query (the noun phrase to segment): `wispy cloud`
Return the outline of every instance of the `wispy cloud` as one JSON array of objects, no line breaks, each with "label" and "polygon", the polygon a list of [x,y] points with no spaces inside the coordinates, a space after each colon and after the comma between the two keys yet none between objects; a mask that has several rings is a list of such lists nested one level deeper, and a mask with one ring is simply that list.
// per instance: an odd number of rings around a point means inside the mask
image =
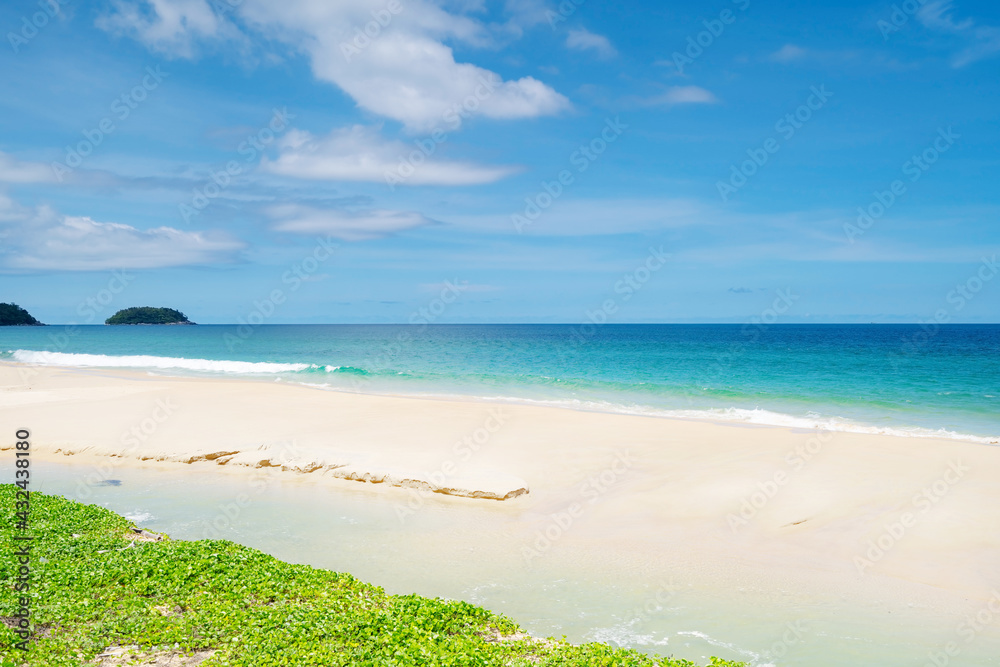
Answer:
[{"label": "wispy cloud", "polygon": [[143,231],[127,224],[98,222],[88,217],[63,215],[44,205],[33,209],[20,206],[8,198],[0,196],[0,229],[4,234],[4,244],[0,252],[0,270],[15,271],[91,271],[113,269],[145,269],[232,262],[243,247],[242,243],[224,234],[184,231],[164,226]]},{"label": "wispy cloud", "polygon": [[979,24],[973,19],[956,20],[953,15],[953,3],[949,0],[936,0],[925,5],[917,12],[917,19],[928,29],[957,36],[965,42],[966,46],[953,56],[951,62],[953,67],[960,68],[980,60],[1000,54],[1000,28],[993,26]]},{"label": "wispy cloud", "polygon": [[462,292],[479,293],[493,292],[503,290],[499,286],[487,284],[477,284],[455,280],[436,283],[426,283],[419,286],[420,290],[424,292],[437,292],[457,286]]},{"label": "wispy cloud", "polygon": [[50,167],[40,163],[20,161],[6,153],[0,152],[0,183],[30,183],[51,182],[56,180],[54,173]]},{"label": "wispy cloud", "polygon": [[769,55],[767,59],[773,62],[784,63],[789,63],[802,60],[807,56],[808,50],[792,44],[785,44],[781,49]]},{"label": "wispy cloud", "polygon": [[[520,36],[524,29],[532,27],[536,25],[549,23],[549,15],[551,8],[545,0],[504,0],[504,12],[509,18],[508,22],[505,27]],[[473,2],[482,2],[482,0],[469,0]]]},{"label": "wispy cloud", "polygon": [[630,98],[640,106],[671,106],[687,104],[714,104],[719,102],[718,98],[707,89],[694,85],[688,86],[673,86],[661,93],[650,97],[642,98]]},{"label": "wispy cloud", "polygon": [[[690,199],[635,199],[563,198],[558,200],[529,226],[525,228],[525,234],[531,236],[573,236],[608,235],[667,230],[708,225],[715,218],[712,207]],[[448,219],[449,224],[480,232],[509,234],[512,227],[509,213],[472,214],[450,213]]]},{"label": "wispy cloud", "polygon": [[[418,150],[414,144],[397,141],[388,141],[381,137],[378,128],[357,125],[352,127],[335,130],[325,137],[315,137],[308,132],[293,130],[286,134],[279,143],[279,156],[273,160],[263,159],[259,168],[265,172],[311,180],[386,182],[387,173],[394,172],[410,153]],[[421,154],[422,163],[414,167],[413,173],[404,182],[410,185],[472,185],[495,182],[515,172],[516,168],[485,166],[430,157]]]},{"label": "wispy cloud", "polygon": [[597,34],[591,32],[585,28],[569,30],[566,42],[567,48],[580,51],[594,51],[600,58],[609,59],[617,55],[617,52],[607,37]]},{"label": "wispy cloud", "polygon": [[184,58],[188,59],[196,56],[199,44],[229,40],[244,41],[244,37],[233,23],[215,13],[207,0],[149,0],[145,2],[129,2],[125,0],[113,0],[114,11],[100,15],[96,23],[99,28],[115,34],[131,37],[143,43],[151,50],[167,57]]},{"label": "wispy cloud", "polygon": [[384,237],[409,229],[431,224],[434,222],[418,212],[375,209],[353,210],[325,209],[296,204],[284,204],[267,208],[266,212],[274,221],[273,230],[306,234],[325,234],[347,241],[358,241]]}]

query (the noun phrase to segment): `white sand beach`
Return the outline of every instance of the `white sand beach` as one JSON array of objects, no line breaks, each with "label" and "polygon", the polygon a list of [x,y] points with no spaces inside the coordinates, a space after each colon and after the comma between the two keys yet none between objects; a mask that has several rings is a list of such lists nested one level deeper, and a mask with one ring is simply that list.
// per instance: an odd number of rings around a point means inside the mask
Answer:
[{"label": "white sand beach", "polygon": [[75,461],[108,460],[121,467],[150,462],[254,474],[263,467],[324,483],[337,493],[352,494],[378,486],[381,501],[390,504],[400,521],[430,505],[501,518],[503,540],[529,564],[557,545],[594,553],[646,554],[654,560],[691,568],[716,581],[802,580],[803,585],[861,597],[882,590],[905,590],[907,597],[937,605],[990,599],[997,587],[1000,553],[1000,448],[958,441],[810,431],[583,412],[532,406],[343,393],[262,381],[160,377],[135,372],[48,368],[0,365],[0,420],[14,428],[30,428],[36,457]]}]

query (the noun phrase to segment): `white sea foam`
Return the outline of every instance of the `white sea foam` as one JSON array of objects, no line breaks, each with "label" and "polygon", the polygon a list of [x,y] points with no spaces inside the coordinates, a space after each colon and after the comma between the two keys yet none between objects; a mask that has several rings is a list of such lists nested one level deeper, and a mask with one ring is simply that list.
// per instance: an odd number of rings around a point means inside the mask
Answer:
[{"label": "white sea foam", "polygon": [[652,633],[645,633],[638,632],[631,628],[629,623],[610,627],[597,628],[588,633],[587,640],[602,643],[610,643],[614,646],[632,648],[639,646],[666,646],[670,643],[667,637],[658,638]]},{"label": "white sea foam", "polygon": [[[757,408],[664,409],[638,405],[625,405],[601,401],[588,401],[576,399],[529,399],[505,396],[485,396],[476,398],[483,401],[550,406],[576,410],[702,421],[732,422],[805,429],[893,436],[950,439],[995,445],[1000,444],[1000,436],[980,436],[958,432],[942,428],[935,429],[913,426],[878,426],[835,416],[827,416],[810,413],[804,416],[798,416]],[[454,396],[445,396],[449,398],[469,398]]]},{"label": "white sea foam", "polygon": [[870,425],[835,416],[826,416],[810,413],[805,416],[796,416],[762,409],[726,408],[724,409],[692,410],[674,410],[660,411],[664,416],[694,419],[708,419],[808,429],[870,434],[890,435],[904,437],[938,438],[964,440],[984,444],[998,444],[999,437],[985,437],[961,433],[942,428],[932,429],[922,427],[890,426]]},{"label": "white sea foam", "polygon": [[128,520],[136,524],[147,522],[153,519],[155,517],[150,513],[139,510],[122,515]]},{"label": "white sea foam", "polygon": [[[476,396],[429,393],[419,393],[427,397],[469,399],[567,408],[578,410],[691,420],[731,422],[805,429],[909,437],[954,439],[982,444],[1000,444],[1000,436],[979,436],[951,430],[899,425],[889,426],[867,424],[858,420],[812,413],[799,416],[758,408],[665,409],[648,406],[619,404],[608,401],[569,399],[533,399],[505,396]],[[20,349],[8,352],[16,362],[53,366],[160,369],[168,369],[227,374],[267,374],[297,372],[313,369],[322,369],[329,372],[351,367],[297,363],[254,362],[163,357],[145,355],[119,356],[24,350]],[[333,387],[323,383],[307,385],[318,388],[351,391],[346,387]]]},{"label": "white sea foam", "polygon": [[771,662],[765,663],[761,661],[767,659],[766,654],[762,655],[750,650],[742,648],[732,643],[720,640],[700,631],[678,631],[676,635],[694,637],[699,639],[716,648],[724,648],[740,655],[742,660],[750,662],[755,667],[775,667]]},{"label": "white sea foam", "polygon": [[309,364],[254,362],[177,358],[144,355],[126,356],[117,356],[52,352],[47,351],[15,350],[12,354],[13,360],[24,363],[53,366],[120,368],[140,368],[173,369],[233,374],[264,374],[301,371],[311,368]]}]

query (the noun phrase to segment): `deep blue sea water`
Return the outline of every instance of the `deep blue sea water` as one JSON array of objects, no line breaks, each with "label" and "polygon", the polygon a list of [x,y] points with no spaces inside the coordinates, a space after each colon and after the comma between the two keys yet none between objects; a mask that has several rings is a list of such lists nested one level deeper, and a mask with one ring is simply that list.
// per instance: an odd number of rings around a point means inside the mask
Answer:
[{"label": "deep blue sea water", "polygon": [[237,376],[308,384],[325,388],[366,392],[475,397],[552,404],[582,409],[925,436],[936,435],[990,442],[1000,441],[1000,325],[947,325],[934,328],[911,325],[608,325],[265,325],[254,328],[223,325],[173,326],[6,327],[0,330],[0,359],[51,365],[137,368],[160,374]]}]

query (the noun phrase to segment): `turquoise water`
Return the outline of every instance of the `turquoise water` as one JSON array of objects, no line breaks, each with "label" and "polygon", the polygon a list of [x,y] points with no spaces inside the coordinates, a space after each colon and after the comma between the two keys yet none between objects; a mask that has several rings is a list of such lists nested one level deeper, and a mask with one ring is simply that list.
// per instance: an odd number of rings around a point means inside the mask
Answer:
[{"label": "turquoise water", "polygon": [[301,383],[337,390],[428,395],[461,395],[503,400],[546,403],[584,409],[923,436],[936,435],[991,443],[1000,440],[1000,325],[952,325],[936,327],[912,325],[500,325],[278,325],[250,327],[200,325],[123,327],[13,327],[0,329],[0,359],[43,364],[135,368],[170,375],[223,375]]}]

